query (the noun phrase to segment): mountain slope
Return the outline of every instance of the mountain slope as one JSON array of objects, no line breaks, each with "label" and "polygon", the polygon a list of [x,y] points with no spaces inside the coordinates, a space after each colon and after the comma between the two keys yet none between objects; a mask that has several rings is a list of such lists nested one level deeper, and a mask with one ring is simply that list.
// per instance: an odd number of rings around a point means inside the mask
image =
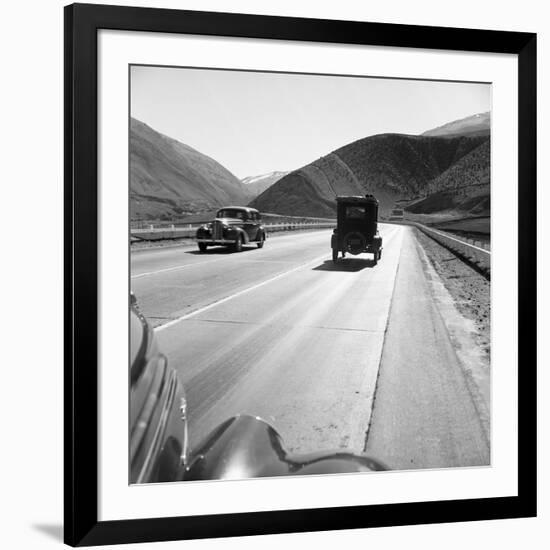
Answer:
[{"label": "mountain slope", "polygon": [[490,139],[486,141],[466,155],[428,184],[426,190],[428,197],[407,205],[406,210],[413,213],[426,214],[448,210],[458,210],[465,214],[478,215],[490,215]]},{"label": "mountain slope", "polygon": [[379,199],[381,215],[387,215],[397,201],[411,201],[436,191],[428,187],[430,183],[487,140],[486,136],[433,137],[396,134],[382,134],[365,138],[347,145],[320,159],[285,176],[251,203],[255,207],[264,211],[290,215],[335,216],[335,195],[372,193]]},{"label": "mountain slope", "polygon": [[171,218],[180,214],[212,209],[229,204],[246,204],[248,197],[246,189],[240,180],[216,161],[184,144],[155,131],[147,125],[135,119],[131,119],[130,132],[130,214],[132,219]]},{"label": "mountain slope", "polygon": [[425,136],[441,136],[464,135],[489,135],[490,131],[490,112],[476,114],[459,120],[450,122],[434,129],[428,130],[421,135]]},{"label": "mountain slope", "polygon": [[287,174],[287,172],[276,171],[256,176],[247,177],[241,180],[245,187],[247,192],[251,198],[255,198]]}]

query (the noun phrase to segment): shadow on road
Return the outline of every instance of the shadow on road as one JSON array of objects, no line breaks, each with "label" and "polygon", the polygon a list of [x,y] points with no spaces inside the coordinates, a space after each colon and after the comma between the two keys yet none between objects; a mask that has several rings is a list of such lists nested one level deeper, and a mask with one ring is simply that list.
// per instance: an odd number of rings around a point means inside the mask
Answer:
[{"label": "shadow on road", "polygon": [[376,265],[374,261],[375,260],[367,259],[344,258],[346,259],[339,259],[336,264],[331,260],[327,260],[321,264],[313,268],[313,270],[324,271],[351,272],[356,272],[366,268],[372,268]]},{"label": "shadow on road", "polygon": [[185,252],[186,254],[197,255],[205,255],[203,256],[212,255],[239,254],[248,252],[259,249],[254,245],[252,248],[252,245],[246,247],[243,245],[242,251],[239,253],[232,250],[231,248],[222,246],[217,247],[209,248],[204,252],[199,251],[198,249],[190,250]]}]

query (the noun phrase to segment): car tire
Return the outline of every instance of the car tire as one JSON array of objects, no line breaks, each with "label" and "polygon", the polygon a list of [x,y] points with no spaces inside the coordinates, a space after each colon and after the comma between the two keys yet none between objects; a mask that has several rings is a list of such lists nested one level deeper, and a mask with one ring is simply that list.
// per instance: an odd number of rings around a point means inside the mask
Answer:
[{"label": "car tire", "polygon": [[382,256],[382,249],[379,249],[378,255],[378,259],[380,260]]},{"label": "car tire", "polygon": [[265,240],[265,236],[263,233],[259,242],[257,242],[257,248],[261,249],[264,245]]},{"label": "car tire", "polygon": [[373,255],[373,265],[377,265],[379,254],[380,253],[376,252]]},{"label": "car tire", "polygon": [[338,250],[337,248],[333,248],[332,251],[332,261],[335,263],[337,263],[338,257]]},{"label": "car tire", "polygon": [[233,246],[233,251],[236,252],[241,252],[242,250],[242,239],[241,235],[238,235]]},{"label": "car tire", "polygon": [[206,244],[201,242],[202,243],[198,243],[198,247],[200,252],[202,253],[206,252],[207,248],[207,246]]}]

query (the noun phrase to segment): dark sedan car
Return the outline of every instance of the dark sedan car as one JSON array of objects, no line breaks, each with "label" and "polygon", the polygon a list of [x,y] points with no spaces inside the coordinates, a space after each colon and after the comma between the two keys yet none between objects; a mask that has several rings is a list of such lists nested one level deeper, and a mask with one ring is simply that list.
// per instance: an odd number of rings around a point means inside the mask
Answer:
[{"label": "dark sedan car", "polygon": [[266,231],[261,218],[260,212],[253,208],[238,206],[230,206],[220,209],[216,214],[216,218],[212,221],[199,227],[196,234],[199,250],[205,252],[208,246],[224,246],[231,247],[234,251],[239,252],[242,250],[242,246],[251,243],[255,243],[258,248],[262,248],[266,238]]}]

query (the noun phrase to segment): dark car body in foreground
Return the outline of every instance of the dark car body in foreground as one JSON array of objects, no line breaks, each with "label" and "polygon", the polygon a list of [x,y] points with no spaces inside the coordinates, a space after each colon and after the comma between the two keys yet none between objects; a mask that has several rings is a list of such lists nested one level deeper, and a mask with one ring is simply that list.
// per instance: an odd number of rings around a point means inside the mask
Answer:
[{"label": "dark car body in foreground", "polygon": [[193,454],[185,474],[185,481],[212,479],[236,479],[280,476],[364,472],[386,470],[385,466],[376,460],[365,455],[357,455],[340,450],[315,452],[301,455],[287,452],[280,434],[270,424],[258,417],[247,415],[237,415],[227,420],[214,429]]},{"label": "dark car body in foreground", "polygon": [[171,481],[183,477],[187,451],[187,437],[186,404],[183,387],[174,369],[169,366],[166,357],[159,351],[153,330],[134,305],[130,310],[130,390],[129,451],[130,483],[145,483]]},{"label": "dark car body in foreground", "polygon": [[338,252],[341,251],[344,258],[346,252],[355,255],[365,252],[372,253],[375,265],[382,256],[382,238],[378,232],[378,201],[372,194],[363,196],[337,196],[337,226],[331,238],[332,258],[335,263],[338,259]]},{"label": "dark car body in foreground", "polygon": [[238,206],[230,206],[219,209],[216,214],[216,218],[212,221],[199,227],[196,234],[196,239],[201,252],[205,252],[208,246],[225,246],[230,247],[237,252],[242,250],[242,246],[251,243],[255,243],[258,248],[262,248],[266,238],[266,231],[262,221],[260,212],[253,208]]},{"label": "dark car body in foreground", "polygon": [[187,409],[184,390],[177,373],[168,363],[166,357],[159,351],[153,331],[134,303],[130,310],[130,397],[129,452],[130,483],[156,483],[161,482],[264,477],[377,471],[387,469],[380,462],[365,455],[356,455],[339,450],[298,455],[287,452],[281,437],[273,427],[259,417],[244,415],[232,416],[213,429],[192,452],[188,452]]}]

